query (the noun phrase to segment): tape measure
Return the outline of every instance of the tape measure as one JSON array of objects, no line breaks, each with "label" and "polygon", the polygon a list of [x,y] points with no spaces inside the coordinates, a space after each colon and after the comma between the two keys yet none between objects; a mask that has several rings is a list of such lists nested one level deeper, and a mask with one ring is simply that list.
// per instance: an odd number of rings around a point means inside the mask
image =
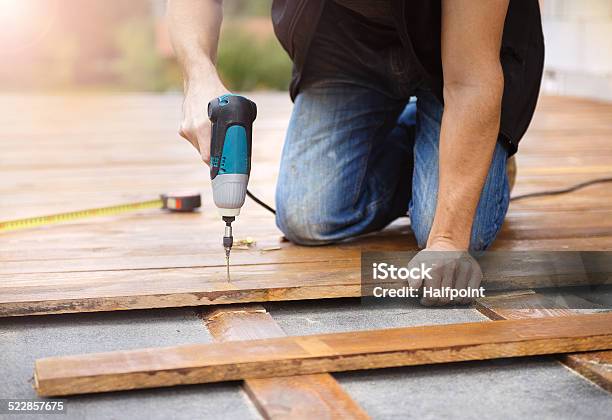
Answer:
[{"label": "tape measure", "polygon": [[200,194],[188,195],[162,194],[159,199],[123,204],[112,206],[75,211],[36,217],[11,220],[10,221],[0,222],[0,232],[11,231],[70,221],[77,219],[90,217],[101,216],[115,215],[128,212],[154,208],[163,209],[174,212],[192,212],[201,206],[201,198]]}]

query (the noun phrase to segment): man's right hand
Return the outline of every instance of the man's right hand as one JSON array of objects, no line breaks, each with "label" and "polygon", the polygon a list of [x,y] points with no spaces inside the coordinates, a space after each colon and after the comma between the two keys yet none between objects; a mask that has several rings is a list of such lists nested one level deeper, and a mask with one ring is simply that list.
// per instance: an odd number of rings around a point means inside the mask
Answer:
[{"label": "man's right hand", "polygon": [[190,142],[200,153],[204,162],[209,165],[210,159],[211,124],[208,118],[207,109],[208,104],[211,100],[229,92],[218,76],[215,66],[220,29],[223,17],[222,2],[218,0],[169,0],[167,4],[167,16],[171,41],[185,77],[185,98],[183,106],[183,120],[180,127],[179,134]]},{"label": "man's right hand", "polygon": [[208,80],[196,81],[192,80],[186,83],[185,97],[183,107],[183,118],[179,132],[180,135],[187,140],[200,152],[202,159],[206,164],[210,164],[211,123],[208,117],[207,111],[208,103],[213,99],[225,94],[229,93],[215,72],[209,75]]}]

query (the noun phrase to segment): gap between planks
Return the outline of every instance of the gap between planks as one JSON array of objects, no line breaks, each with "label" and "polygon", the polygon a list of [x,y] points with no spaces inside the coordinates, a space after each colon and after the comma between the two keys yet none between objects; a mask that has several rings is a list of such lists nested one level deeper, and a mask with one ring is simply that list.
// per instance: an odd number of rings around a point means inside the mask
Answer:
[{"label": "gap between planks", "polygon": [[[570,309],[559,305],[551,299],[530,290],[520,292],[509,293],[476,300],[476,308],[487,317],[494,320],[534,319],[548,317],[565,317],[577,314]],[[557,356],[559,362],[612,394],[612,351],[603,351],[561,355]]]}]

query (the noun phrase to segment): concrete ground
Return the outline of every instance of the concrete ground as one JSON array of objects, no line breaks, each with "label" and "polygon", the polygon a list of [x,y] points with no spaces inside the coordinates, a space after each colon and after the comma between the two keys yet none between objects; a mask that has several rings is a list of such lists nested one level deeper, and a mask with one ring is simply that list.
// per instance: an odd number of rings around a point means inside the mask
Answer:
[{"label": "concrete ground", "polygon": [[[351,396],[374,418],[388,419],[395,418],[450,418],[473,419],[494,418],[513,419],[535,418],[544,419],[609,418],[612,411],[612,399],[608,393],[588,382],[548,356],[537,358],[456,363],[444,365],[345,373],[334,375]],[[474,309],[445,309],[425,308],[414,302],[410,305],[362,309],[358,301],[288,303],[273,306],[271,312],[287,334],[298,335],[366,329],[481,321],[490,321]]]},{"label": "concrete ground", "polygon": [[[161,311],[137,311],[5,319],[0,320],[0,353],[3,378],[0,382],[0,398],[37,398],[33,386],[33,368],[35,359],[49,356],[166,346],[187,343],[212,342],[211,338],[201,320],[189,309],[169,309]],[[131,392],[120,392],[69,398],[66,404],[68,419],[146,419],[193,418],[197,412],[207,418],[221,418],[244,419],[259,418],[258,414],[237,383],[179,387]],[[19,416],[19,418],[48,418],[48,414],[36,416]],[[0,414],[0,418],[10,418],[10,416]]]},{"label": "concrete ground", "polygon": [[[451,417],[465,419],[494,417],[507,419],[538,418],[543,419],[610,418],[612,399],[609,394],[570,371],[550,357],[476,362],[347,373],[334,375],[350,395],[375,419]],[[0,384],[0,398],[37,398],[31,384],[34,359],[49,356],[213,341],[202,322],[191,309],[159,310],[65,315],[0,319],[0,349],[2,372]],[[259,418],[259,414],[237,383],[200,385],[73,397],[67,399],[66,419],[121,419],[125,418],[178,419],[204,418],[209,419],[242,419]],[[311,302],[291,302],[267,305],[270,312],[288,335],[297,335],[404,326],[480,321],[490,322],[473,309],[436,309],[420,307],[417,303],[380,307],[364,306],[356,299]],[[48,418],[44,415],[28,416],[18,418]]]}]

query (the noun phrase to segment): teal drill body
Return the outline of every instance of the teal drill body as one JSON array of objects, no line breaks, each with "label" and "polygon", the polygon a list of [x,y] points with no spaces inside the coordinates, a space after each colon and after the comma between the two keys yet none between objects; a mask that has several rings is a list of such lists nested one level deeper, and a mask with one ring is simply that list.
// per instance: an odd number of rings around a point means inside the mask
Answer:
[{"label": "teal drill body", "polygon": [[227,94],[214,99],[208,104],[208,115],[212,123],[211,144],[211,157],[210,172],[214,202],[225,224],[225,231],[223,239],[223,244],[225,251],[229,277],[229,257],[233,242],[232,228],[231,224],[239,214],[246,197],[251,165],[252,139],[252,126],[257,114],[257,109],[255,103],[240,95]]}]

